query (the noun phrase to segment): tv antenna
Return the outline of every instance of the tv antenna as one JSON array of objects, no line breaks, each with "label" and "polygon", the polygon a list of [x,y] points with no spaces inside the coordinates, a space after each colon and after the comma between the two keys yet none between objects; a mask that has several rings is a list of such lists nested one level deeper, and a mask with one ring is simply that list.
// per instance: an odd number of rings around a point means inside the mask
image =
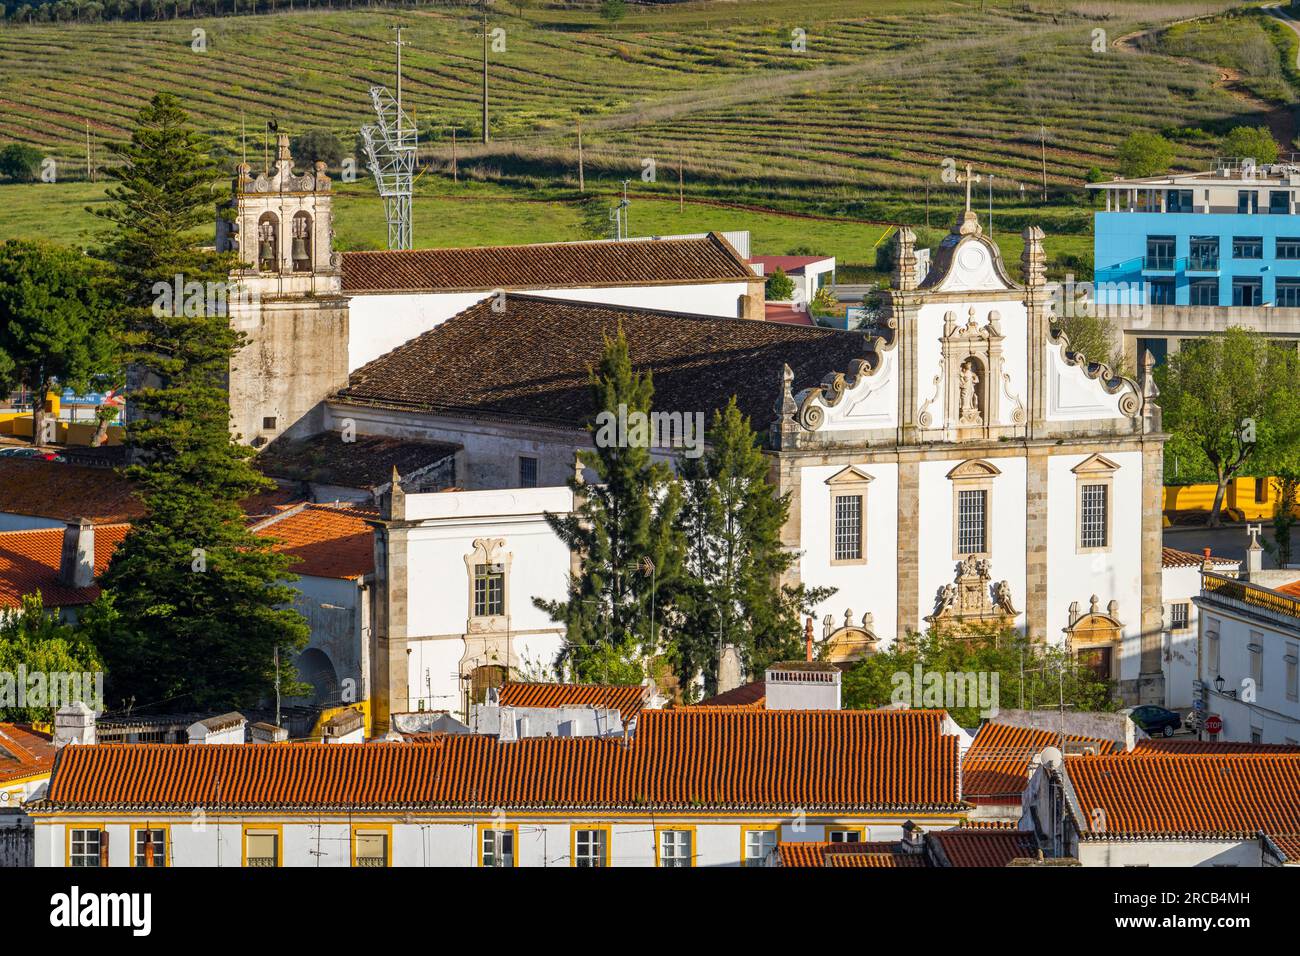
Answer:
[{"label": "tv antenna", "polygon": [[412,199],[418,132],[413,121],[407,117],[402,107],[401,51],[404,44],[401,27],[396,27],[397,37],[392,42],[396,49],[395,98],[385,86],[372,86],[369,91],[377,119],[376,124],[361,127],[361,131],[370,169],[385,207],[389,249],[412,249]]}]

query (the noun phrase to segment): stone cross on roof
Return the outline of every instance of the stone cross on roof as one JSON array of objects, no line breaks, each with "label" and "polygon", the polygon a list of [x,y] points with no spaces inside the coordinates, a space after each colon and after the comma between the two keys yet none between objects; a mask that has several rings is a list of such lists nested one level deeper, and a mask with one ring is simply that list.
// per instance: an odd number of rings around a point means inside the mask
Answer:
[{"label": "stone cross on roof", "polygon": [[959,174],[956,181],[959,183],[964,183],[966,188],[965,209],[967,213],[971,212],[971,203],[972,199],[971,188],[972,184],[979,182],[981,177],[973,174],[971,165],[968,162],[965,167],[965,176]]}]

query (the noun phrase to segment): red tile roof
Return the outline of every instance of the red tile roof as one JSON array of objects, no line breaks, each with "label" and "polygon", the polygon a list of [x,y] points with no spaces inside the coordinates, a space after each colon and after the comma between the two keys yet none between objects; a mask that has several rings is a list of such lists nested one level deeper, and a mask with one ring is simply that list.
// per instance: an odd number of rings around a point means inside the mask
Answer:
[{"label": "red tile roof", "polygon": [[714,808],[769,808],[905,812],[961,809],[957,791],[957,737],[943,734],[943,712],[732,712],[721,709],[644,710],[632,740],[610,738],[530,738],[507,743],[481,735],[448,735],[418,746],[401,743],[258,746],[103,745],[68,747],[61,752],[51,783],[48,808],[160,807],[302,808],[344,806],[361,808],[458,807],[642,808],[668,812]]},{"label": "red tile roof", "polygon": [[1300,753],[1300,745],[1272,744],[1258,744],[1246,742],[1216,742],[1187,739],[1150,738],[1137,741],[1131,753],[1137,754],[1160,753],[1183,754],[1239,754]]},{"label": "red tile roof", "polygon": [[0,784],[42,774],[49,771],[54,762],[55,750],[50,735],[35,730],[29,725],[0,723]]},{"label": "red tile roof", "polygon": [[[1204,553],[1195,553],[1164,547],[1162,551],[1162,566],[1166,568],[1187,567],[1201,567],[1204,561]],[[1219,567],[1237,567],[1242,563],[1240,559],[1211,555],[1210,560],[1213,565]]]},{"label": "red tile roof", "polygon": [[1295,597],[1300,597],[1300,580],[1278,587],[1276,590],[1284,594]]},{"label": "red tile roof", "polygon": [[716,706],[725,707],[744,707],[764,709],[765,705],[765,681],[760,680],[745,684],[700,702],[697,706],[708,707]]},{"label": "red tile roof", "polygon": [[594,241],[469,248],[347,252],[342,255],[344,293],[373,292],[539,289],[690,283],[731,282],[755,278],[754,273],[720,234],[694,239],[641,239],[625,241]]},{"label": "red tile roof", "polygon": [[809,842],[781,842],[777,849],[779,865],[783,867],[813,868],[820,867],[925,867],[927,862],[923,853],[911,853],[903,851],[900,843],[888,841],[853,843]]},{"label": "red tile roof", "polygon": [[647,702],[648,689],[640,685],[616,685],[507,682],[500,690],[500,705],[511,707],[555,708],[569,706],[590,706],[616,709],[625,723],[629,722],[639,714]]},{"label": "red tile roof", "polygon": [[1073,789],[1072,812],[1083,837],[1097,839],[1163,836],[1214,836],[1247,838],[1263,832],[1300,833],[1300,754],[1273,754],[1265,755],[1129,753],[1115,756],[1066,757],[1064,767]]},{"label": "red tile roof", "polygon": [[354,508],[317,504],[305,504],[256,525],[253,530],[260,536],[278,539],[272,549],[299,559],[289,568],[294,574],[328,578],[355,579],[374,572],[373,531],[365,519],[375,517],[375,512]]},{"label": "red tile roof", "polygon": [[[1035,728],[1011,726],[990,721],[981,727],[964,757],[962,768],[962,790],[964,799],[976,804],[1018,804],[1028,782],[1029,762],[1046,747],[1058,747],[1061,739],[1057,733]],[[1115,748],[1114,742],[1105,740],[1067,736],[1066,742],[1095,745],[1099,753],[1111,753]]]},{"label": "red tile roof", "polygon": [[0,512],[67,521],[85,517],[95,525],[128,522],[144,514],[143,506],[133,493],[133,484],[114,469],[26,459],[0,458]]},{"label": "red tile roof", "polygon": [[1032,832],[998,828],[961,828],[952,830],[932,831],[927,835],[938,847],[939,852],[949,865],[955,867],[1005,867],[1014,859],[1033,856],[1038,848]]},{"label": "red tile roof", "polygon": [[1268,840],[1281,855],[1283,862],[1294,865],[1300,863],[1300,834],[1293,833],[1287,834],[1269,833],[1265,835]]},{"label": "red tile roof", "polygon": [[[98,587],[70,588],[59,583],[59,576],[64,528],[44,528],[35,530],[0,532],[0,608],[15,608],[20,606],[22,597],[39,591],[47,608],[81,605],[93,602],[100,593]],[[126,535],[130,526],[123,524],[97,526],[95,530],[95,576],[105,571],[113,553]]]}]

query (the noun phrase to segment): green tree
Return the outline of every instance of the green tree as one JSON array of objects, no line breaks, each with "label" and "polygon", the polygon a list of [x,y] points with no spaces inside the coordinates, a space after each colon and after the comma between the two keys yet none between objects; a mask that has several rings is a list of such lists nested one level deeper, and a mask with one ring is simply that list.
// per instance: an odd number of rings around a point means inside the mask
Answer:
[{"label": "green tree", "polygon": [[1276,163],[1278,156],[1278,145],[1268,128],[1263,126],[1257,127],[1238,126],[1230,130],[1222,139],[1220,145],[1220,155],[1232,158],[1252,158],[1260,165]]},{"label": "green tree", "polygon": [[1071,309],[1056,320],[1056,324],[1066,335],[1071,351],[1083,354],[1091,362],[1108,363],[1113,370],[1126,374],[1122,350],[1118,347],[1119,336],[1113,322],[1093,309]]},{"label": "green tree", "polygon": [[1117,158],[1121,175],[1128,177],[1143,177],[1155,175],[1168,171],[1175,158],[1175,147],[1167,140],[1158,134],[1147,131],[1137,131],[1129,135],[1119,147]]},{"label": "green tree", "polygon": [[620,20],[627,14],[627,6],[625,0],[602,0],[600,8],[600,15],[608,21],[613,22]]},{"label": "green tree", "polygon": [[[606,339],[604,357],[590,378],[595,414],[589,425],[596,449],[579,453],[580,464],[595,473],[597,483],[587,484],[575,477],[569,481],[578,498],[574,514],[545,516],[553,530],[579,558],[580,571],[571,577],[566,601],[534,600],[535,605],[566,625],[566,643],[561,657],[579,680],[613,680],[618,672],[626,679],[641,674],[640,661],[658,651],[665,610],[680,578],[682,543],[674,525],[682,495],[666,464],[652,460],[648,432],[635,425],[651,412],[653,387],[650,375],[633,372],[625,335],[620,327],[615,339]],[[616,425],[621,421],[629,424],[625,436]]]},{"label": "green tree", "polygon": [[45,242],[9,240],[0,245],[0,392],[22,385],[34,392],[33,441],[42,445],[48,440],[44,395],[57,384],[78,389],[88,387],[97,376],[113,377],[116,363],[112,308],[104,291],[104,275],[97,263],[77,251]]},{"label": "green tree", "polygon": [[1279,567],[1284,568],[1292,562],[1294,550],[1293,529],[1296,522],[1296,509],[1300,499],[1300,472],[1285,467],[1280,474],[1271,480],[1278,498],[1272,519],[1273,541],[1264,541],[1264,546],[1274,557]]},{"label": "green tree", "polygon": [[680,685],[686,687],[703,671],[706,695],[716,692],[719,654],[725,645],[735,645],[749,671],[760,672],[773,662],[800,656],[800,615],[832,595],[835,589],[781,586],[778,578],[798,560],[798,555],[785,549],[780,537],[791,507],[789,495],[778,496],[767,478],[769,465],[748,419],[741,414],[733,397],[725,409],[714,413],[708,452],[700,458],[682,457],[678,469],[684,492],[678,525],[686,549],[683,581],[677,597],[672,656]]},{"label": "green tree", "polygon": [[286,660],[306,643],[309,628],[290,604],[293,597],[287,558],[270,550],[270,541],[247,531],[239,501],[271,484],[247,463],[252,452],[231,439],[226,375],[243,336],[231,328],[221,298],[214,314],[169,301],[164,290],[178,281],[224,290],[232,261],[195,241],[196,233],[211,221],[214,171],[201,138],[174,96],[159,93],[140,113],[130,142],[115,145],[108,205],[97,212],[116,227],[105,239],[117,296],[124,306],[124,342],[139,385],[130,392],[135,414],[126,431],[133,462],[127,473],[136,480],[146,511],[119,547],[101,583],[108,594],[91,617],[116,693],[142,701],[181,700],[194,707],[246,706],[268,697],[276,679],[275,654]]},{"label": "green tree", "polygon": [[791,301],[795,291],[795,284],[781,268],[777,266],[766,280],[765,285],[765,299],[772,301]]},{"label": "green tree", "polygon": [[[94,647],[77,629],[45,611],[40,593],[22,597],[20,609],[0,616],[0,720],[26,723],[52,720],[54,710],[70,701],[50,699],[58,687],[80,688],[80,699],[89,706],[102,708],[102,702],[95,699],[95,675],[102,672],[102,664]],[[26,690],[33,692],[20,707],[16,692],[20,668],[27,679],[39,674],[39,685],[28,680]],[[67,677],[76,677],[69,683],[63,682]]]},{"label": "green tree", "polygon": [[1217,488],[1208,524],[1213,527],[1220,525],[1220,514],[1227,486],[1249,463],[1261,469],[1292,456],[1300,431],[1300,359],[1293,348],[1272,343],[1261,333],[1234,327],[1221,336],[1186,343],[1156,370],[1164,426],[1187,447],[1197,448],[1214,472]]},{"label": "green tree", "polygon": [[291,151],[296,161],[306,164],[313,164],[318,161],[324,162],[330,169],[336,169],[341,165],[345,152],[345,147],[337,135],[327,130],[319,129],[310,129],[291,140]]},{"label": "green tree", "polygon": [[43,157],[39,150],[26,144],[10,143],[0,149],[0,175],[14,182],[34,182],[38,178]]}]

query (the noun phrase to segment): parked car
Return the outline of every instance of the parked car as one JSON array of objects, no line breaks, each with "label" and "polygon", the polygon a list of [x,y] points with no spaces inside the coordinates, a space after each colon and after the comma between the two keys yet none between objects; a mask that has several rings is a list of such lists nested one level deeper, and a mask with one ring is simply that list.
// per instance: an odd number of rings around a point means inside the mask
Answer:
[{"label": "parked car", "polygon": [[53,451],[25,446],[12,446],[10,447],[0,447],[0,457],[35,459],[56,462],[64,462],[65,458]]},{"label": "parked car", "polygon": [[1122,711],[1140,728],[1151,736],[1158,736],[1171,737],[1177,730],[1181,729],[1183,721],[1181,716],[1176,712],[1154,705],[1143,705]]}]

